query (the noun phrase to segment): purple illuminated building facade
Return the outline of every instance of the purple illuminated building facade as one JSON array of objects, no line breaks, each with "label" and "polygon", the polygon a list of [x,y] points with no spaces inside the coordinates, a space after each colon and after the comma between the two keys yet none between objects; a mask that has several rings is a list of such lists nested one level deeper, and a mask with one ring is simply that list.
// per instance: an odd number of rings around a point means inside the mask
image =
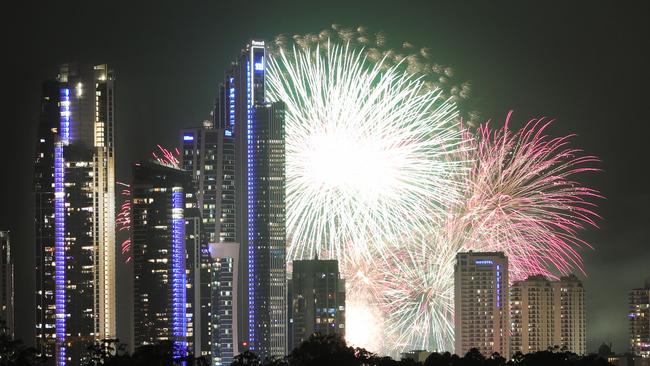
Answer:
[{"label": "purple illuminated building facade", "polygon": [[87,347],[100,339],[115,338],[115,307],[114,176],[114,157],[113,134],[114,116],[113,73],[105,64],[91,67],[78,67],[66,64],[61,67],[57,78],[43,84],[34,177],[36,257],[36,289],[35,300],[36,346],[40,353],[58,365],[82,363],[87,357]]},{"label": "purple illuminated building facade", "polygon": [[201,233],[195,238],[195,242],[191,246],[195,250],[188,252],[188,287],[191,291],[188,295],[188,302],[193,310],[193,315],[189,324],[192,329],[193,347],[193,354],[210,358],[211,348],[211,280],[212,262],[208,249],[208,244],[216,241],[220,221],[217,212],[220,194],[219,184],[220,178],[217,172],[219,171],[218,157],[222,140],[222,133],[214,128],[212,120],[206,120],[200,127],[181,129],[180,140],[180,167],[191,175],[196,195],[196,202],[200,215],[200,221]]}]

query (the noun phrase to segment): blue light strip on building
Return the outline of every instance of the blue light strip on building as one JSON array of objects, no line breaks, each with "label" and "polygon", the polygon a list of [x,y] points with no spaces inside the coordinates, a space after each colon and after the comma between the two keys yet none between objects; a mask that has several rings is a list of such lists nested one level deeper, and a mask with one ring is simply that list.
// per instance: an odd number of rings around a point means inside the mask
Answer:
[{"label": "blue light strip on building", "polygon": [[70,105],[69,88],[60,88],[60,132],[59,136],[61,141],[65,144],[69,144],[70,134]]},{"label": "blue light strip on building", "polygon": [[254,223],[255,207],[254,186],[253,182],[254,178],[254,172],[252,166],[254,160],[253,135],[253,125],[252,106],[250,62],[248,60],[246,65],[247,75],[247,106],[246,104],[247,112],[247,211],[248,260],[248,318],[249,350],[254,351],[256,346],[255,337],[256,334],[255,329],[256,325],[255,312],[255,284],[256,280],[255,261],[255,247],[256,243],[254,239],[255,231]]},{"label": "blue light strip on building", "polygon": [[56,144],[54,150],[54,227],[55,263],[55,333],[56,337],[55,356],[55,361],[58,366],[62,366],[66,364],[66,276],[65,220],[65,175],[64,144],[69,143],[70,129],[70,109],[69,88],[61,88],[59,105],[60,113],[60,128],[59,140]]},{"label": "blue light strip on building", "polygon": [[491,260],[476,260],[475,263],[477,265],[492,265],[493,263],[493,261]]},{"label": "blue light strip on building", "polygon": [[186,357],[187,344],[186,294],[185,243],[185,223],[183,209],[183,189],[175,186],[172,190],[172,246],[171,250],[172,258],[172,276],[171,280],[172,288],[172,336],[174,343],[174,358]]},{"label": "blue light strip on building", "polygon": [[59,141],[55,147],[54,156],[54,198],[55,238],[55,321],[56,343],[56,365],[63,366],[66,362],[66,349],[65,345],[66,325],[66,301],[65,284],[66,280],[65,239],[65,212],[64,169],[63,146]]},{"label": "blue light strip on building", "polygon": [[497,307],[501,308],[501,266],[497,264],[496,267],[496,297]]}]

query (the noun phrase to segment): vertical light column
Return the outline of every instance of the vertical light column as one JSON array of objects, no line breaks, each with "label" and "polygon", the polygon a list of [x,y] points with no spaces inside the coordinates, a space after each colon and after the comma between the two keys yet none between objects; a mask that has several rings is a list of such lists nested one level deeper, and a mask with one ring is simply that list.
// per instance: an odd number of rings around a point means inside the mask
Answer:
[{"label": "vertical light column", "polygon": [[99,339],[114,338],[116,334],[116,294],[115,271],[115,198],[114,145],[113,119],[113,82],[106,64],[94,66],[95,76],[95,100],[94,137],[95,149],[94,204],[96,227],[96,231],[94,235],[94,244],[96,253],[95,272],[95,308],[97,318],[95,324],[95,336]]},{"label": "vertical light column", "polygon": [[185,229],[183,189],[175,186],[172,190],[172,252],[172,276],[171,280],[172,284],[172,335],[174,343],[174,357],[186,357],[187,343],[186,295],[186,276]]},{"label": "vertical light column", "polygon": [[255,209],[254,187],[252,182],[254,179],[254,172],[252,166],[254,155],[252,125],[253,125],[252,114],[252,99],[251,90],[252,78],[250,70],[250,62],[246,63],[247,76],[247,87],[246,91],[247,99],[247,104],[246,108],[247,112],[247,155],[247,217],[248,255],[248,320],[249,350],[254,351],[257,345],[255,341],[255,327],[256,323],[255,318],[255,278],[256,274],[255,267],[255,243],[254,239],[255,229],[254,221]]},{"label": "vertical light column", "polygon": [[56,338],[55,355],[57,365],[61,366],[66,364],[66,265],[65,230],[65,177],[64,146],[69,142],[70,130],[70,101],[68,88],[61,88],[60,93],[60,123],[59,140],[56,144],[54,150],[54,202],[55,236],[55,329]]}]

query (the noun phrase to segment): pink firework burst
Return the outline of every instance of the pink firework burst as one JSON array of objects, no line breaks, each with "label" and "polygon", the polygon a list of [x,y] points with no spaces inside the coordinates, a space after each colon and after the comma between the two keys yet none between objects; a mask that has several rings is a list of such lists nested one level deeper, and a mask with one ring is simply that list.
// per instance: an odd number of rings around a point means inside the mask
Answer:
[{"label": "pink firework burst", "polygon": [[504,251],[509,258],[512,280],[522,279],[532,274],[541,274],[552,277],[570,273],[575,269],[583,271],[582,259],[577,249],[592,246],[578,237],[578,232],[588,227],[597,227],[596,221],[599,217],[594,211],[594,200],[602,197],[598,191],[585,186],[577,180],[579,175],[600,170],[595,166],[600,160],[568,145],[573,135],[558,137],[549,137],[546,132],[554,120],[532,119],[516,132],[508,129],[512,111],[508,114],[503,128],[492,130],[487,123],[479,127],[473,140],[468,141],[475,146],[474,166],[468,178],[468,191],[465,203],[454,217],[454,227],[465,236],[464,245],[468,249],[490,251]]},{"label": "pink firework burst", "polygon": [[518,280],[537,273],[551,277],[583,270],[580,248],[591,248],[579,235],[581,230],[596,226],[595,200],[602,198],[599,192],[580,183],[581,176],[597,170],[598,159],[569,146],[572,136],[549,137],[546,130],[552,121],[533,119],[516,132],[509,129],[510,113],[503,127],[491,130],[488,124],[481,125],[475,134],[465,131],[465,143],[471,146],[457,159],[467,162],[468,172],[464,178],[465,194],[458,204],[448,207],[447,216],[439,223],[432,223],[429,232],[418,238],[405,238],[386,256],[344,262],[341,270],[346,276],[347,298],[361,310],[359,314],[369,313],[372,308],[380,310],[372,319],[379,322],[383,342],[367,342],[381,352],[395,355],[406,349],[428,349],[447,350],[453,347],[453,273],[456,254],[460,251],[503,251],[509,258],[511,280]]}]

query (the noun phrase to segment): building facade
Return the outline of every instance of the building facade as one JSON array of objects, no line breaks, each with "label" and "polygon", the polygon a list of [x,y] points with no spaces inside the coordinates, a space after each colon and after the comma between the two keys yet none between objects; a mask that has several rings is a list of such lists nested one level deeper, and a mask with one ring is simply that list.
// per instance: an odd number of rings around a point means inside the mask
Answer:
[{"label": "building facade", "polygon": [[237,320],[238,302],[240,285],[238,268],[241,264],[239,259],[240,251],[239,244],[221,242],[210,244],[210,252],[213,260],[212,302],[211,324],[212,328],[212,366],[230,365],[233,361],[233,357],[239,353]]},{"label": "building facade", "polygon": [[509,335],[510,331],[509,306],[508,260],[502,252],[470,252],[457,253],[454,278],[455,282],[455,354],[464,355],[472,348],[477,348],[482,354],[489,356],[496,351],[505,358],[509,358]]},{"label": "building facade", "polygon": [[533,352],[544,351],[557,344],[554,338],[555,333],[554,328],[555,311],[554,304],[554,289],[552,283],[544,276],[537,275],[528,277],[526,280],[513,282],[510,291],[511,343],[511,354],[518,352],[525,354]]},{"label": "building facade", "polygon": [[188,262],[193,263],[192,254],[195,250],[194,246],[200,243],[200,220],[191,178],[188,173],[175,167],[167,166],[151,162],[135,163],[133,167],[132,202],[132,240],[134,271],[134,347],[164,342],[173,342],[176,356],[184,356],[188,350],[193,351],[194,333],[192,321],[194,314],[193,289]]},{"label": "building facade", "polygon": [[647,280],[644,288],[633,289],[629,294],[629,328],[630,350],[635,356],[650,359],[650,280]]},{"label": "building facade", "polygon": [[337,260],[315,260],[299,260],[293,261],[293,268],[289,291],[291,295],[290,302],[289,340],[290,338],[289,350],[292,350],[314,333],[327,334],[338,334],[345,338],[345,283],[340,275]]},{"label": "building facade", "polygon": [[581,355],[587,354],[586,345],[586,323],[585,300],[585,290],[581,281],[573,275],[562,277],[558,281],[553,281],[555,317],[554,322],[554,344],[569,351]]},{"label": "building facade", "polygon": [[223,143],[223,133],[218,129],[214,128],[214,121],[207,120],[199,127],[182,129],[180,136],[181,155],[180,164],[182,169],[190,173],[196,194],[197,206],[199,210],[202,230],[200,240],[196,247],[202,249],[193,256],[198,260],[194,262],[195,268],[190,279],[193,283],[196,307],[193,322],[195,338],[194,347],[194,354],[209,357],[212,349],[211,289],[213,262],[209,255],[208,244],[218,242],[220,226],[220,216],[221,191],[220,183],[223,177],[218,160]]},{"label": "building facade", "polygon": [[53,358],[58,365],[83,361],[87,346],[98,340],[116,337],[115,250],[114,133],[114,74],[105,64],[82,68],[66,64],[61,67],[58,77],[43,84],[33,187],[35,210],[36,264],[36,288],[35,301],[36,345],[40,353],[49,358]]},{"label": "building facade", "polygon": [[15,333],[14,310],[15,299],[14,274],[14,254],[9,231],[0,231],[0,322],[0,326],[5,328],[3,332],[13,338]]}]

